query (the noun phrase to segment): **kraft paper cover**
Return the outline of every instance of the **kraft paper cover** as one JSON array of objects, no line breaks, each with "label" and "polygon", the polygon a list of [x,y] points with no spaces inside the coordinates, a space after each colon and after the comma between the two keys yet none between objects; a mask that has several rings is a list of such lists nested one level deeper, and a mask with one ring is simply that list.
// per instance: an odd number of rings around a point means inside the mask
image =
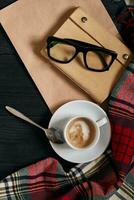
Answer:
[{"label": "kraft paper cover", "polygon": [[[100,104],[109,96],[111,91],[118,80],[121,74],[127,65],[132,56],[130,51],[118,38],[114,36],[110,33],[93,18],[85,13],[81,8],[77,8],[69,17],[63,25],[59,29],[54,35],[61,38],[68,38],[75,39],[89,43],[109,49],[115,51],[117,54],[117,58],[112,65],[108,71],[100,72],[95,72],[87,69],[84,65],[83,56],[82,54],[78,54],[77,57],[67,64],[63,64],[59,63],[53,61],[54,66],[58,66],[56,67],[65,74],[77,85],[81,88],[96,102]],[[123,55],[129,54],[129,59],[125,60]],[[84,16],[87,19],[83,24],[82,19]],[[55,53],[55,57],[58,57],[59,51],[58,53],[58,49]],[[96,62],[98,58],[94,58],[94,62]],[[46,50],[44,46],[44,54],[46,57],[45,52]],[[51,59],[48,60],[52,61]],[[63,56],[66,57],[66,55]],[[57,56],[56,55],[57,52]]]}]

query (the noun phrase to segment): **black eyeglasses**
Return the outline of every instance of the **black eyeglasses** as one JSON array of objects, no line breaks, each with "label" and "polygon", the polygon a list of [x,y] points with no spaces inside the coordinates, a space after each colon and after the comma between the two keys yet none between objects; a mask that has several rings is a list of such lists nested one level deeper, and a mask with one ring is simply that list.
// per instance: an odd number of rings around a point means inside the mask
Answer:
[{"label": "black eyeglasses", "polygon": [[66,64],[67,63],[71,62],[78,54],[80,52],[84,53],[83,54],[83,58],[85,65],[89,70],[101,72],[108,70],[116,58],[117,57],[117,53],[111,50],[88,43],[85,43],[85,42],[72,39],[63,39],[51,36],[47,38],[47,47],[48,57],[57,62]]}]

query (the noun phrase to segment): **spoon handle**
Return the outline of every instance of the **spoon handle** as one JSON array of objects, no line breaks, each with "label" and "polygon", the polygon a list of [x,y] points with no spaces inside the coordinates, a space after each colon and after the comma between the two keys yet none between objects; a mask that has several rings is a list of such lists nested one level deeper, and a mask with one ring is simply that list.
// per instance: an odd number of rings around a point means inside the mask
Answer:
[{"label": "spoon handle", "polygon": [[19,118],[20,118],[25,121],[30,123],[35,126],[43,130],[44,132],[45,130],[45,129],[39,125],[37,124],[29,118],[25,116],[25,115],[13,108],[9,106],[5,106],[6,110],[8,110],[8,112],[12,113],[14,115]]}]

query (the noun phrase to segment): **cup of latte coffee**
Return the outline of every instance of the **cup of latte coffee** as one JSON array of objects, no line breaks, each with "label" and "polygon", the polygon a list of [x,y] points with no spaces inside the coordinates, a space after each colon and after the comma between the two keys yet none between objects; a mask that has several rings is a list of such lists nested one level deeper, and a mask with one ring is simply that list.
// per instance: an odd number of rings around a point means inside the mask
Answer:
[{"label": "cup of latte coffee", "polygon": [[100,137],[100,127],[104,125],[107,121],[106,117],[103,118],[98,121],[94,121],[91,119],[90,118],[77,116],[78,117],[71,118],[67,123],[64,129],[64,137],[67,144],[72,148],[76,150],[83,150],[85,149],[94,147],[97,143]]}]

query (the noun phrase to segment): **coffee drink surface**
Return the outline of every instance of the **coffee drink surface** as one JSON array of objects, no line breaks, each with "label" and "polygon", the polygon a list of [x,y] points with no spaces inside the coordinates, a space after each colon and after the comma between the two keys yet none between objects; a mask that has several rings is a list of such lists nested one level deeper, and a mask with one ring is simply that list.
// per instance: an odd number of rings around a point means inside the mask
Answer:
[{"label": "coffee drink surface", "polygon": [[84,118],[81,117],[81,118],[74,119],[69,125],[67,129],[66,134],[68,141],[71,145],[77,148],[83,148],[93,143],[93,142],[95,138],[96,128],[93,122],[88,119]]}]

